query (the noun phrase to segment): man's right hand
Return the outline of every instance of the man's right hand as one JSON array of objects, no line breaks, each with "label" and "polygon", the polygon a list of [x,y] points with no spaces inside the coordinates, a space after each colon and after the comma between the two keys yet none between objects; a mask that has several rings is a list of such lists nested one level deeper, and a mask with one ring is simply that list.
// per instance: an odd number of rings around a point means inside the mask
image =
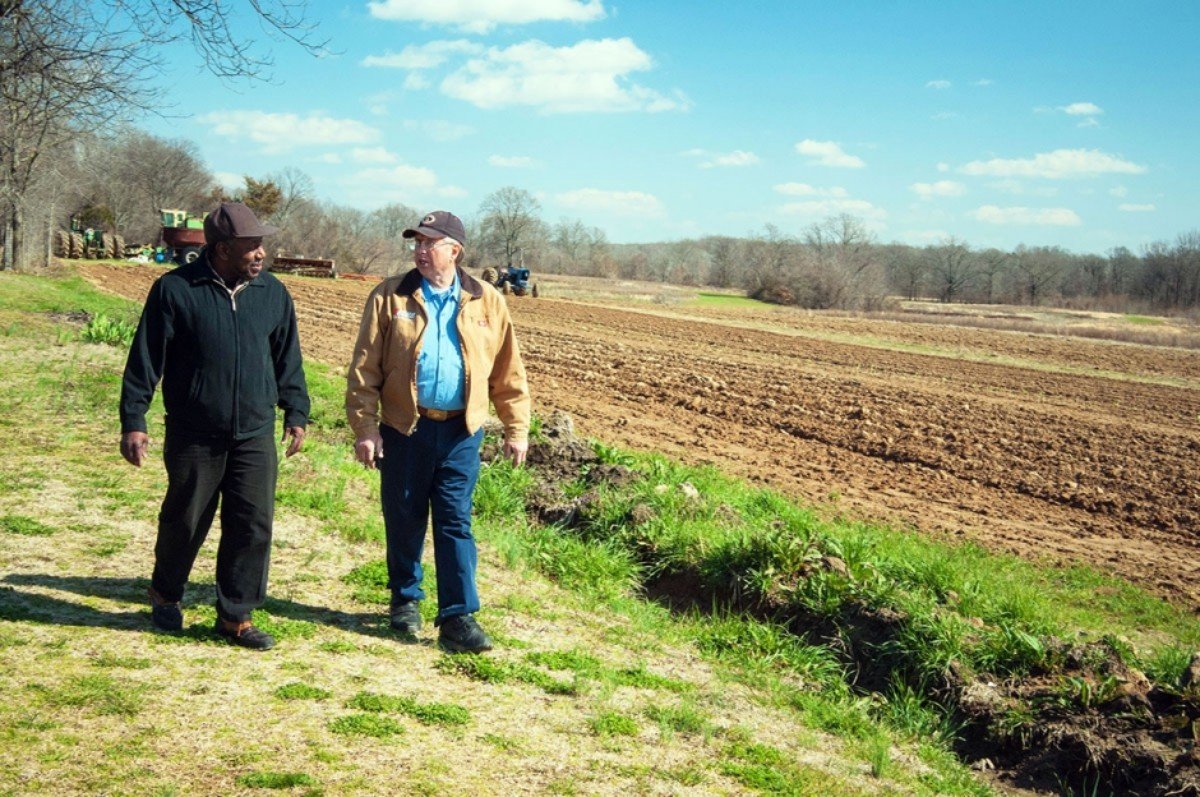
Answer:
[{"label": "man's right hand", "polygon": [[137,467],[141,467],[145,460],[149,441],[148,435],[144,432],[136,431],[123,433],[120,442],[120,451],[125,460]]},{"label": "man's right hand", "polygon": [[356,441],[354,449],[356,459],[368,469],[375,469],[377,459],[382,459],[384,455],[382,437],[377,433],[362,436]]}]

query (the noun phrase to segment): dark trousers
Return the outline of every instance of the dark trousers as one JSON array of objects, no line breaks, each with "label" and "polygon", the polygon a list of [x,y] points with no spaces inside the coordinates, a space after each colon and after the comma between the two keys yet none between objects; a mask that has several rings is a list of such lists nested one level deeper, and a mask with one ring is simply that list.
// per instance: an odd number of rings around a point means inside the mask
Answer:
[{"label": "dark trousers", "polygon": [[436,625],[453,616],[475,613],[480,607],[475,580],[478,553],[471,529],[472,496],[480,469],[480,448],[483,436],[482,429],[469,435],[463,417],[438,422],[422,417],[410,437],[384,424],[381,428],[384,456],[379,462],[381,474],[381,499],[386,531],[389,584],[394,600],[423,600],[421,558],[429,516],[432,509],[434,551],[437,576],[438,610]]},{"label": "dark trousers", "polygon": [[245,622],[266,597],[278,457],[273,436],[269,435],[239,441],[177,440],[168,435],[164,448],[164,459],[168,476],[168,488],[160,511],[152,586],[167,601],[181,601],[191,570],[220,504],[221,534],[217,555],[216,578],[218,615],[228,620]]}]

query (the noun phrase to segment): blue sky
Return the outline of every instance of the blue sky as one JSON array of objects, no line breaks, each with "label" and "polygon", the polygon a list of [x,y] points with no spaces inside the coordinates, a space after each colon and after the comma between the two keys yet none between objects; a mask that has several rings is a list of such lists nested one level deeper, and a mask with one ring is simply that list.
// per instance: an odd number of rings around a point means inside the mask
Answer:
[{"label": "blue sky", "polygon": [[262,35],[251,19],[238,27],[272,47],[277,63],[272,83],[229,86],[201,72],[190,49],[173,49],[167,73],[175,118],[142,121],[154,134],[195,140],[209,167],[230,182],[294,167],[312,176],[319,198],[368,210],[396,200],[424,211],[440,207],[471,217],[486,194],[507,184],[527,189],[540,200],[544,220],[576,219],[604,229],[613,242],[660,241],[713,234],[748,235],[770,223],[792,236],[830,215],[846,212],[863,220],[879,240],[923,245],[955,236],[974,246],[1058,245],[1083,253],[1170,239],[1200,227],[1200,63],[1198,2],[879,2],[616,3],[605,0],[384,0],[338,4],[310,0],[310,14],[331,52],[320,59]]}]

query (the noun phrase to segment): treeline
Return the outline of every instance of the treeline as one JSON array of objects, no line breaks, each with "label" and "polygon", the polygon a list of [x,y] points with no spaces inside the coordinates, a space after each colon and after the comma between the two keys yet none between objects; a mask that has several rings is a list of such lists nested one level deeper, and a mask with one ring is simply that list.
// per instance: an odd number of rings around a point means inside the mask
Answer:
[{"label": "treeline", "polygon": [[[1121,246],[1102,254],[1074,254],[1059,247],[973,248],[955,237],[924,247],[877,242],[860,220],[844,214],[812,225],[799,236],[787,236],[772,224],[746,237],[714,236],[664,243],[611,245],[603,230],[567,218],[551,224],[542,219],[540,203],[526,190],[508,186],[486,196],[478,208],[449,207],[467,223],[467,267],[525,265],[534,271],[739,289],[756,298],[813,309],[882,310],[897,297],[934,299],[945,302],[1042,304],[1116,310],[1184,312],[1200,307],[1200,231],[1149,245],[1137,254]],[[128,243],[155,244],[159,237],[161,208],[178,208],[201,214],[224,198],[244,201],[282,231],[268,242],[271,253],[336,259],[340,271],[388,275],[408,267],[411,259],[400,233],[430,209],[395,203],[369,211],[319,200],[310,177],[294,168],[257,177],[247,175],[234,191],[219,185],[189,140],[165,140],[131,128],[107,137],[83,134],[40,160],[22,200],[23,248],[13,247],[11,216],[5,219],[5,262],[20,267],[46,263],[55,231],[68,228],[73,216],[83,226],[119,233]]]},{"label": "treeline", "polygon": [[1029,304],[1127,311],[1188,312],[1200,307],[1200,231],[1181,235],[1173,242],[1154,242],[1137,254],[1122,246],[1101,254],[1073,254],[1059,247],[1017,246],[1014,250],[976,249],[954,237],[926,247],[876,242],[857,219],[840,215],[812,226],[800,237],[785,236],[769,224],[762,233],[741,238],[713,236],[670,243],[616,246],[606,271],[575,270],[600,276],[741,289],[758,299],[816,309],[872,310],[884,308],[894,297],[935,299],[944,302]]}]

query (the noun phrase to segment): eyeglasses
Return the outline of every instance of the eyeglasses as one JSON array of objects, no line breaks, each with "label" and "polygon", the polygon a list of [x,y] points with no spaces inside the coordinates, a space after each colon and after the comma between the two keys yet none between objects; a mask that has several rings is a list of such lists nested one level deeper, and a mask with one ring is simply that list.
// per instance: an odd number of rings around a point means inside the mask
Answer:
[{"label": "eyeglasses", "polygon": [[445,239],[432,239],[428,240],[410,240],[407,244],[407,251],[414,252],[418,249],[424,249],[427,251],[435,248],[445,243],[450,243]]}]

